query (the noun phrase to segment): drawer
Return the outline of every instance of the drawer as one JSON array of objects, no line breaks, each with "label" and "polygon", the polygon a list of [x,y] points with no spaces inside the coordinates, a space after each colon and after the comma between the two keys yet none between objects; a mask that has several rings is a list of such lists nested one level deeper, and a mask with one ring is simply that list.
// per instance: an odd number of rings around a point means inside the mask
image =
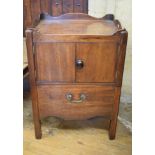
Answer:
[{"label": "drawer", "polygon": [[63,118],[69,120],[83,119],[87,119],[92,117],[101,116],[111,117],[112,110],[114,101],[114,87],[110,86],[85,85],[41,85],[37,87],[38,95],[38,101],[39,107],[40,117],[54,116]]}]

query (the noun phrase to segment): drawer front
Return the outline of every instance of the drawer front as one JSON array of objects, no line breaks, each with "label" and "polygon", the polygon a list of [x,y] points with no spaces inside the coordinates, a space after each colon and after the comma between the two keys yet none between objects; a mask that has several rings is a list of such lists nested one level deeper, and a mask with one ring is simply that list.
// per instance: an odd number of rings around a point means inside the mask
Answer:
[{"label": "drawer front", "polygon": [[70,120],[81,119],[86,119],[97,116],[104,116],[111,117],[112,110],[114,101],[114,88],[110,86],[99,86],[93,85],[95,86],[85,85],[48,85],[50,86],[45,85],[43,86],[39,86],[37,87],[38,93],[38,100],[40,115],[42,117],[51,116],[55,116]]},{"label": "drawer front", "polygon": [[115,82],[116,67],[117,57],[117,43],[115,42],[106,42],[104,43],[82,43],[77,44],[76,51],[76,61],[80,61],[79,60],[83,63],[83,66],[81,68],[77,63],[76,72],[76,81],[79,82]]}]

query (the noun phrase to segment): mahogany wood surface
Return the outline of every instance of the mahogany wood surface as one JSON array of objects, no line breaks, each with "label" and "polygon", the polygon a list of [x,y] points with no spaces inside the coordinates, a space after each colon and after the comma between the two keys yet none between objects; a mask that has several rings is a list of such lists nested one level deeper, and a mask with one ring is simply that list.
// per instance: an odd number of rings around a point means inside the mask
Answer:
[{"label": "mahogany wood surface", "polygon": [[117,44],[114,42],[106,42],[105,44],[101,43],[81,43],[77,44],[76,53],[76,59],[81,60],[83,61],[84,65],[85,66],[81,69],[76,68],[76,82],[114,82],[115,78],[116,70],[115,71],[116,66],[117,56]]},{"label": "mahogany wood surface", "polygon": [[44,19],[40,21],[39,25],[36,28],[36,32],[37,32],[43,35],[50,35],[55,34],[53,35],[60,34],[58,35],[63,34],[80,35],[99,35],[110,36],[114,34],[121,29],[115,21],[110,20],[106,20],[103,18],[95,18],[85,14],[81,13],[67,13],[69,14],[62,15],[58,17],[52,17],[48,15],[47,15],[43,17]]},{"label": "mahogany wood surface", "polygon": [[114,100],[113,108],[112,117],[110,121],[109,128],[109,137],[111,140],[115,139],[116,134],[117,120],[118,113],[119,109],[119,105],[121,92],[121,87],[115,87]]},{"label": "mahogany wood surface", "polygon": [[23,0],[23,33],[25,36],[25,32],[26,28],[30,27],[32,24],[31,9],[31,8],[30,4],[31,0]]},{"label": "mahogany wood surface", "polygon": [[64,0],[63,3],[63,11],[64,15],[66,13],[73,13],[74,11],[74,1],[72,0]]},{"label": "mahogany wood surface", "polygon": [[41,13],[47,13],[53,16],[58,16],[62,14],[69,13],[75,13],[73,12],[80,13],[88,13],[88,0],[23,0],[23,10],[24,14],[23,27],[25,33],[26,28],[30,27],[30,26],[34,25],[35,21],[38,20],[39,17]]},{"label": "mahogany wood surface", "polygon": [[57,43],[51,44],[45,43],[47,44],[37,44],[35,48],[36,64],[37,78],[35,78],[39,81],[43,81],[62,82],[74,82],[75,80],[75,45],[72,43],[64,44],[66,43]]},{"label": "mahogany wood surface", "polygon": [[[76,85],[78,86],[70,85],[65,85],[67,86],[60,85],[56,85],[54,86],[38,86],[38,96],[39,108],[41,116],[42,117],[50,116],[55,116],[63,118],[69,120],[75,120],[86,119],[97,116],[105,116],[110,118],[111,117],[114,99],[114,87],[106,86],[101,86],[91,85],[93,86],[87,85]],[[86,98],[83,102],[79,103],[71,103],[67,101],[66,96],[67,92],[73,94],[74,101],[79,99],[79,96],[82,92],[86,97]]]},{"label": "mahogany wood surface", "polygon": [[104,116],[110,120],[109,129],[109,138],[114,140],[116,134],[117,120],[123,73],[127,40],[127,31],[123,29],[118,20],[115,20],[113,16],[107,14],[105,17],[98,19],[82,13],[70,13],[56,17],[52,17],[46,14],[41,15],[41,19],[38,23],[38,25],[32,28],[27,31],[27,45],[31,85],[32,94],[34,119],[36,138],[41,138],[41,132],[40,119],[49,116],[54,116],[69,120],[80,120],[98,116]]},{"label": "mahogany wood surface", "polygon": [[34,64],[33,47],[32,34],[32,30],[27,30],[26,33],[26,38],[27,54],[28,58],[29,74],[31,90],[32,103],[33,115],[34,124],[35,132],[35,137],[38,139],[40,139],[42,135],[41,130],[41,125],[39,113],[38,104],[38,99],[37,88],[35,82],[35,69]]}]

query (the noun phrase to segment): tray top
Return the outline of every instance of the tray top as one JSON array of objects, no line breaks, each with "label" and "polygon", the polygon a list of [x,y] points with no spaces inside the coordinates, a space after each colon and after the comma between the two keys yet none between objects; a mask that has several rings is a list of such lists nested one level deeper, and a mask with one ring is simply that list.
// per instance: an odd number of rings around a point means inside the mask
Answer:
[{"label": "tray top", "polygon": [[43,14],[39,23],[35,28],[36,32],[42,35],[102,35],[109,36],[114,35],[114,34],[122,29],[120,24],[118,20],[112,20],[107,18],[107,16],[105,16],[102,18],[98,18],[92,17],[86,14],[80,13],[67,13],[69,14],[62,15],[58,17],[54,17],[47,15]]}]

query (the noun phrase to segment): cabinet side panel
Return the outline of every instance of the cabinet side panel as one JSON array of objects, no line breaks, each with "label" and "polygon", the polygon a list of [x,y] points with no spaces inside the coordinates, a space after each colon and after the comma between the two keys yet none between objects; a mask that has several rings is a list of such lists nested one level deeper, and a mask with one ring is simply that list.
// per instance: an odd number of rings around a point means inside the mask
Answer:
[{"label": "cabinet side panel", "polygon": [[118,86],[121,86],[122,84],[122,82],[124,67],[126,53],[127,39],[128,35],[127,31],[122,31],[121,34],[121,40],[119,49],[118,54],[117,68],[116,81]]}]

